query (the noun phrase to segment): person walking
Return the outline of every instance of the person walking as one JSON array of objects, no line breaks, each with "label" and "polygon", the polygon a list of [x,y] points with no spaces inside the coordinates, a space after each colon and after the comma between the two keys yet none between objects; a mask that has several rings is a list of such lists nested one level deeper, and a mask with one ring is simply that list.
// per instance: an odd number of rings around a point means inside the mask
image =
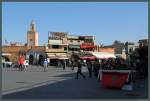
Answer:
[{"label": "person walking", "polygon": [[57,68],[61,67],[61,61],[59,59],[57,63]]},{"label": "person walking", "polygon": [[62,63],[63,70],[65,70],[66,64],[65,60],[62,60],[61,65]]},{"label": "person walking", "polygon": [[87,78],[86,77],[82,72],[82,66],[80,60],[78,60],[78,64],[77,62],[78,68],[77,73],[75,79],[78,79],[79,75],[80,74],[83,78]]},{"label": "person walking", "polygon": [[47,70],[48,63],[46,58],[44,61],[44,72],[48,71]]},{"label": "person walking", "polygon": [[94,76],[97,77],[98,77],[98,76],[100,65],[97,59],[96,59],[94,63]]},{"label": "person walking", "polygon": [[72,70],[73,72],[76,65],[75,59],[73,62],[72,60]]},{"label": "person walking", "polygon": [[93,77],[92,76],[92,64],[90,60],[86,60],[88,61],[86,62],[89,74],[89,78]]},{"label": "person walking", "polygon": [[23,64],[24,66],[24,71],[26,72],[27,71],[27,67],[29,64],[28,60],[25,60]]},{"label": "person walking", "polygon": [[19,59],[18,63],[19,61],[19,71],[23,71],[23,65],[25,60],[23,55],[20,55]]}]

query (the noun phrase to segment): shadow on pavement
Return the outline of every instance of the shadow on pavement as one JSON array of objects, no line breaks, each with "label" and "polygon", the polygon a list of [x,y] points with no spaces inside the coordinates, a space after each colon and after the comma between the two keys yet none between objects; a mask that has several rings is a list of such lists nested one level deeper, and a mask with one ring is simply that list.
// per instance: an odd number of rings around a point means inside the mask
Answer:
[{"label": "shadow on pavement", "polygon": [[136,96],[131,96],[130,92],[126,91],[103,88],[103,87],[99,81],[95,77],[89,78],[88,77],[88,73],[86,72],[84,72],[87,78],[85,79],[83,79],[80,75],[80,78],[78,80],[74,78],[76,74],[77,73],[73,73],[56,76],[57,77],[72,77],[70,80],[70,78],[66,80],[60,81],[58,81],[54,83],[43,86],[38,87],[27,90],[14,93],[2,96],[2,99],[142,99],[147,98],[147,95],[143,93],[144,91],[146,89],[143,89],[143,91],[133,91],[133,93],[136,92],[138,93],[141,92],[145,95],[141,95],[141,93]]}]

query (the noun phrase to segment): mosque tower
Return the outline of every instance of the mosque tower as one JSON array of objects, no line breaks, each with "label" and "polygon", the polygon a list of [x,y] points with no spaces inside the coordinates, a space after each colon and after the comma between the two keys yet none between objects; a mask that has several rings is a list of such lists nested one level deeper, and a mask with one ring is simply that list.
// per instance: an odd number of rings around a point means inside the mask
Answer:
[{"label": "mosque tower", "polygon": [[36,26],[34,21],[31,21],[30,28],[30,29],[27,33],[27,46],[31,47],[32,46],[38,46],[38,32],[36,30]]}]

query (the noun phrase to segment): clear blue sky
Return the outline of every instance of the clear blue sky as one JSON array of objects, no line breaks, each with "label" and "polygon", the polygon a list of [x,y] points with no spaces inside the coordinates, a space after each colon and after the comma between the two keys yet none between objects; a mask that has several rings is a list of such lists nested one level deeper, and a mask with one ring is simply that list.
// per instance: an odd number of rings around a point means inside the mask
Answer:
[{"label": "clear blue sky", "polygon": [[68,32],[75,35],[95,35],[96,37],[96,42],[98,43],[102,43],[106,45],[112,44],[114,40],[118,40],[123,42],[128,41],[133,42],[137,42],[139,39],[148,38],[148,4],[143,2],[139,3],[137,2],[131,3],[122,3],[124,2],[118,3],[114,2],[110,3],[100,2],[91,3],[86,2],[82,3],[76,3],[72,2],[68,3],[67,2],[61,3],[54,3],[50,2],[46,3],[17,3],[13,2],[15,3],[3,3],[2,6],[2,33],[3,43],[5,39],[10,42],[11,41],[15,41],[24,43],[28,41],[26,41],[27,31],[29,30],[32,19],[35,21],[37,28],[38,33],[39,31],[39,44],[42,45],[47,42],[48,38],[48,31],[55,31]]}]

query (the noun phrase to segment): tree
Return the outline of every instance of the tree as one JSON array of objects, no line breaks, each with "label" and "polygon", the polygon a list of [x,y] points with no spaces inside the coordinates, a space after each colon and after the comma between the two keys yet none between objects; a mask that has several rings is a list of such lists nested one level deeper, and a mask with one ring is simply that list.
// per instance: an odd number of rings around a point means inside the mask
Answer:
[{"label": "tree", "polygon": [[146,58],[148,55],[148,47],[146,46],[142,46],[144,47],[140,47],[138,51],[140,58],[141,59],[146,59]]},{"label": "tree", "polygon": [[117,44],[122,43],[120,41],[116,40],[115,40],[113,44]]},{"label": "tree", "polygon": [[24,46],[27,46],[27,43],[25,43]]}]

